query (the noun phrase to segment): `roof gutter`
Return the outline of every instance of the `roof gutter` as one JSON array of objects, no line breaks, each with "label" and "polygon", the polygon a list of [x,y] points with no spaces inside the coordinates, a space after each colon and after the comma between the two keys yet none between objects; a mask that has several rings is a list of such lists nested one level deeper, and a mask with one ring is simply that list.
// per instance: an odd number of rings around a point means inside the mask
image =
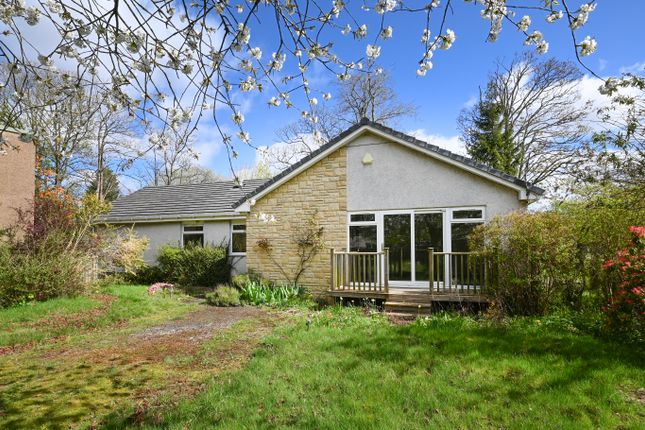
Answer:
[{"label": "roof gutter", "polygon": [[183,222],[188,221],[192,222],[201,221],[223,221],[240,219],[244,219],[246,217],[238,213],[227,213],[220,215],[214,215],[210,214],[198,215],[193,214],[187,215],[164,216],[164,215],[141,218],[131,217],[125,217],[103,218],[98,220],[95,224],[120,224],[143,223]]}]

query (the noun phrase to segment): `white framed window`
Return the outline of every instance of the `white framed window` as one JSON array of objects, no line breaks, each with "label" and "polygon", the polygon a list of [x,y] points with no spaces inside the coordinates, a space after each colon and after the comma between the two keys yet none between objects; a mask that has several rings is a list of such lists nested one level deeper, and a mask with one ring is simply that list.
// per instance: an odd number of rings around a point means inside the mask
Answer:
[{"label": "white framed window", "polygon": [[204,246],[204,236],[203,225],[182,225],[182,247],[193,246]]},{"label": "white framed window", "polygon": [[377,251],[378,243],[378,229],[376,217],[376,213],[355,213],[349,214],[348,232],[349,244],[349,251],[354,252],[373,252]]},{"label": "white framed window", "polygon": [[246,241],[247,237],[246,228],[246,224],[243,222],[235,222],[231,224],[230,255],[246,255]]},{"label": "white framed window", "polygon": [[465,208],[453,208],[451,211],[450,234],[450,248],[451,252],[469,252],[468,237],[477,226],[484,223],[485,219],[485,211],[483,207],[467,207]]}]

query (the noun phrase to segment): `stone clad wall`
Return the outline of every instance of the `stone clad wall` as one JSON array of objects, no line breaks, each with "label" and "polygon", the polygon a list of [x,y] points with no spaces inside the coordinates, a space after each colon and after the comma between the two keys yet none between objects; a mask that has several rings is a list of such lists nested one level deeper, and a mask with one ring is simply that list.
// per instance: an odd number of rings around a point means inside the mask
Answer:
[{"label": "stone clad wall", "polygon": [[[294,231],[315,213],[319,224],[323,229],[324,249],[309,263],[308,268],[301,277],[299,283],[309,288],[312,293],[319,295],[330,287],[330,248],[345,249],[347,240],[347,170],[346,166],[347,152],[345,148],[341,148],[258,200],[251,210],[247,220],[247,269],[276,282],[286,282],[285,276],[272,260],[278,261],[289,276],[293,276],[298,264],[297,246],[293,242]],[[272,248],[272,258],[257,246],[258,240],[267,239]],[[266,222],[261,219],[261,214],[265,214],[269,217],[275,217],[275,222]]]}]

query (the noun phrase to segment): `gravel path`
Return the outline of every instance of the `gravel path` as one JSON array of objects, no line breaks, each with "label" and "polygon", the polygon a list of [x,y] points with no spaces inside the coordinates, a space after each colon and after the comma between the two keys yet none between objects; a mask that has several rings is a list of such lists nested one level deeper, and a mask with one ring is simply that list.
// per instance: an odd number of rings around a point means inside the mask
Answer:
[{"label": "gravel path", "polygon": [[252,317],[264,316],[267,312],[255,307],[208,307],[201,310],[191,313],[180,319],[168,322],[161,325],[154,326],[132,335],[132,337],[144,340],[152,340],[169,336],[180,336],[186,340],[197,341],[206,339],[212,337],[215,333],[224,329],[228,328],[240,320]]}]

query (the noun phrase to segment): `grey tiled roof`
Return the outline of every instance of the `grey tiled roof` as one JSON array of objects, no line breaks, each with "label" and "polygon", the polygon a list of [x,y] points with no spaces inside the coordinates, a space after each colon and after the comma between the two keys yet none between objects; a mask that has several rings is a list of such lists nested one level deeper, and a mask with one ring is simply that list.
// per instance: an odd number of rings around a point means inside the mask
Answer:
[{"label": "grey tiled roof", "polygon": [[307,156],[259,186],[249,194],[244,196],[234,204],[234,208],[266,189],[319,155],[335,145],[344,138],[363,126],[368,126],[398,138],[423,149],[439,154],[468,166],[489,174],[526,189],[532,193],[538,195],[542,195],[545,191],[543,189],[526,182],[518,178],[493,168],[476,162],[469,158],[451,152],[437,146],[428,143],[409,135],[372,121],[364,117],[360,122],[352,126]]},{"label": "grey tiled roof", "polygon": [[244,180],[241,188],[235,186],[235,181],[224,181],[212,183],[145,187],[127,196],[118,199],[113,203],[111,211],[100,219],[105,222],[126,222],[146,220],[168,220],[188,218],[204,218],[233,215],[233,204],[267,180],[266,179]]}]

